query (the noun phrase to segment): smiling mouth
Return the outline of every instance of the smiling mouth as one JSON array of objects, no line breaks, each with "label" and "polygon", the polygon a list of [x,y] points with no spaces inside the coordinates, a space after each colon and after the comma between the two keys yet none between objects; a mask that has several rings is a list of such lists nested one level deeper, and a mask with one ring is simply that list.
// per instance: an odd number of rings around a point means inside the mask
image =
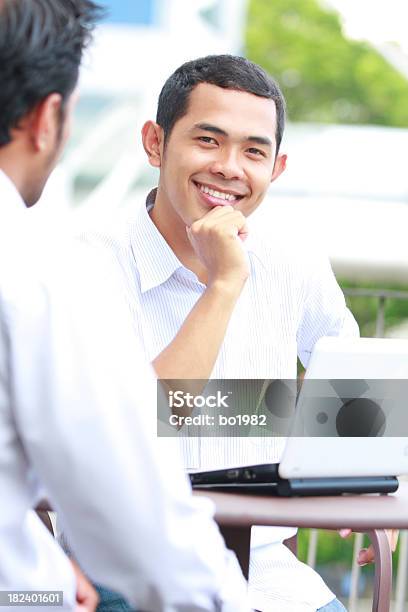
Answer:
[{"label": "smiling mouth", "polygon": [[201,192],[203,194],[209,196],[213,199],[218,200],[226,204],[232,204],[240,200],[245,196],[236,194],[226,191],[222,191],[215,189],[203,184],[194,181],[194,183]]}]

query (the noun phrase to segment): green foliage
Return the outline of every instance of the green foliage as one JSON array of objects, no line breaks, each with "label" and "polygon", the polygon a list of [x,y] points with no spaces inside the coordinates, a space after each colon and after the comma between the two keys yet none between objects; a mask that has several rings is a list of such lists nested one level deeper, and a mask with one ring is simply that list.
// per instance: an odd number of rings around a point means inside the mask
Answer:
[{"label": "green foliage", "polygon": [[[366,337],[374,337],[376,329],[376,321],[378,306],[378,298],[374,297],[365,297],[347,296],[346,299],[347,304],[356,319],[360,329],[361,336]],[[408,301],[399,299],[388,298],[385,303],[385,330],[399,325],[408,319]],[[378,289],[378,285],[374,283],[354,283],[339,280],[339,283],[343,290],[350,288]],[[380,288],[385,289],[407,292],[407,286],[383,286]]]},{"label": "green foliage", "polygon": [[388,64],[379,53],[365,43],[347,39],[343,36],[340,19],[336,13],[323,7],[317,0],[250,0],[246,45],[246,53],[249,58],[263,66],[280,83],[287,98],[289,119],[296,121],[304,121],[377,124],[400,127],[408,126],[408,81]]},{"label": "green foliage", "polygon": [[[342,539],[336,531],[326,531],[320,530],[319,535],[316,560],[319,565],[324,565],[331,562],[342,563],[347,567],[351,565],[353,550],[353,538]],[[306,562],[310,530],[304,529],[300,529],[298,533],[298,556],[301,561]]]},{"label": "green foliage", "polygon": [[[345,539],[341,538],[337,531],[331,531],[319,530],[316,564],[319,566],[325,566],[332,563],[343,565],[346,568],[350,568],[352,563],[354,542],[354,537],[351,536]],[[308,544],[310,536],[310,530],[306,529],[298,529],[298,558],[305,563],[307,559]],[[393,568],[395,571],[398,566],[399,552],[399,546],[393,554]],[[363,571],[370,573],[373,571],[373,566],[363,567]],[[366,547],[370,544],[368,537],[365,536],[363,546]]]}]

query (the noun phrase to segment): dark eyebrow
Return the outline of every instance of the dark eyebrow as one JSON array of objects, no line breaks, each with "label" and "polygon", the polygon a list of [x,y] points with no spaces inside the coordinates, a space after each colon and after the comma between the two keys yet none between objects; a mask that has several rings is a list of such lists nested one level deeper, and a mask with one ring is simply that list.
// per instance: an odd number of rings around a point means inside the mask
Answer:
[{"label": "dark eyebrow", "polygon": [[228,136],[228,133],[224,130],[218,127],[211,124],[204,123],[194,124],[194,129],[198,129],[214,133],[225,136]]},{"label": "dark eyebrow", "polygon": [[[229,134],[223,129],[211,124],[203,123],[198,123],[193,126],[193,129],[198,129],[228,137]],[[243,139],[243,142],[252,142],[257,144],[266,146],[272,148],[272,143],[271,139],[267,137],[257,136],[248,136]]]},{"label": "dark eyebrow", "polygon": [[247,141],[253,142],[257,144],[267,146],[271,148],[272,146],[272,142],[269,138],[265,137],[257,136],[250,136],[245,139]]}]

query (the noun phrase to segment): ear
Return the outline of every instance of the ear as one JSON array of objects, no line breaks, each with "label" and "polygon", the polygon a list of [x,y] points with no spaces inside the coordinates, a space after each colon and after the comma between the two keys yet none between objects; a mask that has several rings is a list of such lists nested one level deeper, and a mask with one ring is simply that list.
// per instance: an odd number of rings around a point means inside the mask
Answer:
[{"label": "ear", "polygon": [[156,123],[150,120],[145,123],[142,129],[142,140],[144,149],[148,157],[150,164],[154,167],[159,168],[161,167],[163,151],[164,139],[163,129]]},{"label": "ear", "polygon": [[271,178],[271,182],[275,181],[283,172],[286,168],[287,160],[287,155],[285,154],[279,154],[276,159],[275,162]]},{"label": "ear", "polygon": [[30,114],[28,121],[28,128],[32,144],[37,152],[43,151],[50,147],[54,147],[60,130],[61,112],[62,96],[57,93],[52,93],[39,103],[35,109]]}]

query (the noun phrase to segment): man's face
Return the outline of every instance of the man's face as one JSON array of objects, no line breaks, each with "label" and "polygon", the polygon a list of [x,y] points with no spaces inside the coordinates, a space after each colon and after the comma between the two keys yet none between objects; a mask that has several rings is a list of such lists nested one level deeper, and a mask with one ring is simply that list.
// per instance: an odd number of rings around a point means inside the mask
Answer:
[{"label": "man's face", "polygon": [[185,226],[201,218],[216,206],[231,205],[246,216],[250,215],[261,203],[270,184],[284,170],[285,156],[279,156],[275,161],[276,145],[275,133],[276,127],[276,110],[274,101],[245,92],[226,89],[204,83],[194,88],[190,95],[187,114],[176,122],[161,155],[160,186],[161,196]]}]

